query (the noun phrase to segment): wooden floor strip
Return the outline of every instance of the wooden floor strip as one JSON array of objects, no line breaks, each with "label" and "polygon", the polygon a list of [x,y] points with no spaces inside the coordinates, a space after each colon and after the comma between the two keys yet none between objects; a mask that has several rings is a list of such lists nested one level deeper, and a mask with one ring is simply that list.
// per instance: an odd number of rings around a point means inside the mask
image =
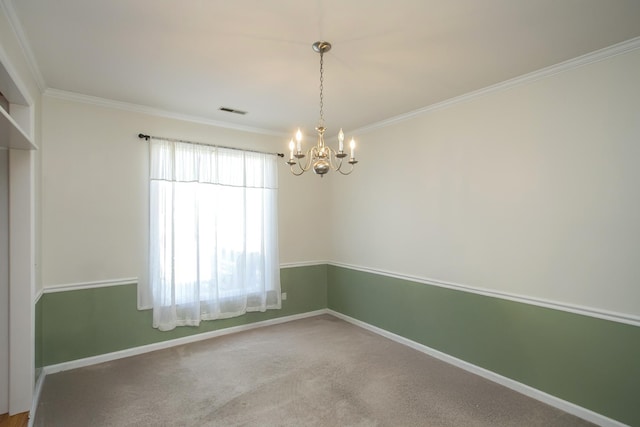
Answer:
[{"label": "wooden floor strip", "polygon": [[7,414],[0,414],[0,427],[27,427],[29,418],[29,412],[25,412],[17,414],[10,416]]}]

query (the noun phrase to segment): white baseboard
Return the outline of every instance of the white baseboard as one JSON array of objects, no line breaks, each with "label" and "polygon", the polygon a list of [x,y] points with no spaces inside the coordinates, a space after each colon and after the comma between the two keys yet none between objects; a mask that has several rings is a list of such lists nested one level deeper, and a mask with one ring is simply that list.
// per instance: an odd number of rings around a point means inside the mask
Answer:
[{"label": "white baseboard", "polygon": [[388,331],[330,309],[321,309],[315,311],[252,323],[165,341],[100,355],[47,366],[43,368],[36,384],[31,414],[28,427],[32,427],[41,391],[46,375],[137,355],[230,334],[288,322],[324,314],[328,314],[429,355],[450,364],[475,374],[554,407],[601,426],[606,427],[627,427],[622,423],[617,421],[514,380],[475,365]]},{"label": "white baseboard", "polygon": [[36,383],[29,420],[28,427],[32,427],[35,419],[41,391],[47,375],[78,368],[97,364],[146,353],[221,336],[230,334],[288,322],[329,313],[327,309],[321,309],[319,310],[262,321],[223,329],[165,341],[86,358],[45,366],[40,374]]},{"label": "white baseboard", "polygon": [[603,427],[625,427],[627,425],[572,403],[551,395],[519,382],[452,356],[388,331],[332,310],[328,309],[329,314],[399,343],[407,346],[455,366],[511,389],[532,398]]},{"label": "white baseboard", "polygon": [[49,365],[43,368],[43,374],[51,374],[63,371],[97,364],[137,355],[190,343],[230,334],[287,322],[328,313],[327,309],[322,309],[314,311],[257,322],[222,329],[169,340],[123,350],[65,362],[53,365]]},{"label": "white baseboard", "polygon": [[28,423],[28,427],[32,427],[35,420],[35,416],[40,396],[44,382],[44,379],[46,375],[44,369],[42,369],[38,378],[35,385],[31,409],[29,416]]}]

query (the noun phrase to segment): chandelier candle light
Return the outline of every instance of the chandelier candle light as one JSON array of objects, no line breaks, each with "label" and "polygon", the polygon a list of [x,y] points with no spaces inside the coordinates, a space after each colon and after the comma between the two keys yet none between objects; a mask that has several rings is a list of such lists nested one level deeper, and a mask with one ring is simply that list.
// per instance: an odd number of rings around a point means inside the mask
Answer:
[{"label": "chandelier candle light", "polygon": [[[323,54],[331,49],[331,43],[323,41],[319,41],[312,44],[313,50],[320,54],[320,117],[318,125],[315,129],[318,133],[318,137],[317,144],[313,147],[306,151],[306,154],[302,152],[302,134],[299,128],[296,134],[296,144],[292,138],[289,144],[290,157],[287,163],[290,167],[292,173],[297,176],[301,175],[312,167],[314,172],[321,177],[332,169],[344,175],[350,174],[353,170],[354,166],[357,162],[355,158],[355,140],[352,138],[350,142],[350,156],[348,162],[352,167],[346,172],[342,170],[343,160],[349,155],[344,152],[344,134],[341,128],[338,135],[338,151],[324,144],[324,136],[325,131],[324,122],[323,99]],[[301,159],[307,157],[307,162],[303,165]]]}]

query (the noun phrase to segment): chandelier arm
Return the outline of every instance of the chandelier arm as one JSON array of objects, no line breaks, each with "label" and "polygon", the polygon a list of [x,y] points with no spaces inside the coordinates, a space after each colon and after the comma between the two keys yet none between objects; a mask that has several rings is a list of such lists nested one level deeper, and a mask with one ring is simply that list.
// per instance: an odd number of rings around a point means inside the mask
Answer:
[{"label": "chandelier arm", "polygon": [[[329,160],[332,170],[339,171],[341,171],[342,165],[343,167],[344,159],[346,158],[346,154],[341,155],[343,156],[338,156],[338,151],[331,147],[326,147],[330,150],[331,154]],[[352,166],[351,170],[353,170],[353,165],[355,164],[350,161],[349,162]],[[347,174],[351,173],[351,171],[348,173]],[[334,161],[336,162],[334,165]]]},{"label": "chandelier arm", "polygon": [[333,155],[337,159],[338,163],[337,167],[334,167],[332,162],[330,158],[330,163],[332,166],[333,170],[337,171],[343,175],[348,175],[352,173],[354,169],[354,165],[358,162],[353,158],[348,161],[348,162],[351,166],[351,167],[348,172],[343,172],[342,167],[344,163],[343,160],[347,157],[342,158],[338,158],[337,155],[337,151],[330,147],[329,148]]},{"label": "chandelier arm", "polygon": [[[301,169],[299,165],[298,166],[298,167],[300,170],[299,174],[294,171],[294,165],[291,165],[290,168],[291,173],[295,176],[299,176],[306,172],[304,171],[306,170]],[[297,162],[296,165],[298,164]]]},{"label": "chandelier arm", "polygon": [[[329,163],[332,170],[339,171],[342,165],[342,159],[337,158],[336,153],[337,155],[337,151],[331,147],[327,146],[327,148],[329,151]],[[334,160],[338,162],[337,165],[335,163],[334,165]]]},{"label": "chandelier arm", "polygon": [[[310,169],[311,165],[312,157],[311,151],[313,150],[308,150],[304,156],[305,157],[307,157],[306,163],[303,167],[301,158],[297,158],[299,159],[294,163],[292,164],[288,162],[287,162],[290,166],[291,173],[295,175],[295,176],[299,176],[306,172]],[[294,166],[296,166],[297,164],[299,172],[297,174],[294,170]]]},{"label": "chandelier arm", "polygon": [[317,149],[314,145],[314,147],[312,147],[307,151],[307,155],[308,159],[307,160],[307,164],[305,170],[309,170],[311,167],[314,161],[317,157]]},{"label": "chandelier arm", "polygon": [[314,156],[314,151],[315,147],[312,148],[308,150],[307,151],[305,157],[307,158],[306,163],[303,167],[301,163],[300,162],[300,158],[298,161],[298,165],[301,171],[300,175],[301,174],[308,171],[311,167]]},{"label": "chandelier arm", "polygon": [[339,169],[335,170],[338,172],[343,175],[348,175],[352,173],[354,169],[354,167],[352,163],[351,168],[348,172],[344,172],[343,170]]}]

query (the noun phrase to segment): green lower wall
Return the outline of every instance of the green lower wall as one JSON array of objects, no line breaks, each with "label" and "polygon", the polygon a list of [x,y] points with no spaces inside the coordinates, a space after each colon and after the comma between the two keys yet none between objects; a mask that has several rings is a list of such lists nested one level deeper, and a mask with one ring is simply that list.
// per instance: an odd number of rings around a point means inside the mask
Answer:
[{"label": "green lower wall", "polygon": [[328,308],[399,335],[606,416],[628,424],[640,426],[640,328],[634,326],[497,298],[459,291],[328,265]]},{"label": "green lower wall", "polygon": [[128,285],[44,294],[36,305],[36,368],[196,334],[290,315],[328,308],[394,333],[629,425],[640,425],[640,327],[633,326],[536,306],[418,283],[334,266],[321,265],[281,269],[282,291],[289,295],[281,309],[215,321],[203,321],[199,327],[180,327],[166,333],[151,328],[151,310],[139,311],[136,307],[136,285]]},{"label": "green lower wall", "polygon": [[281,269],[281,290],[287,293],[287,300],[282,302],[282,309],[248,313],[242,316],[228,319],[201,322],[199,327],[179,327],[169,332],[161,332],[152,327],[152,310],[137,310],[137,285],[116,286],[43,294],[36,306],[36,368],[178,338],[250,323],[327,308],[326,265]]}]

